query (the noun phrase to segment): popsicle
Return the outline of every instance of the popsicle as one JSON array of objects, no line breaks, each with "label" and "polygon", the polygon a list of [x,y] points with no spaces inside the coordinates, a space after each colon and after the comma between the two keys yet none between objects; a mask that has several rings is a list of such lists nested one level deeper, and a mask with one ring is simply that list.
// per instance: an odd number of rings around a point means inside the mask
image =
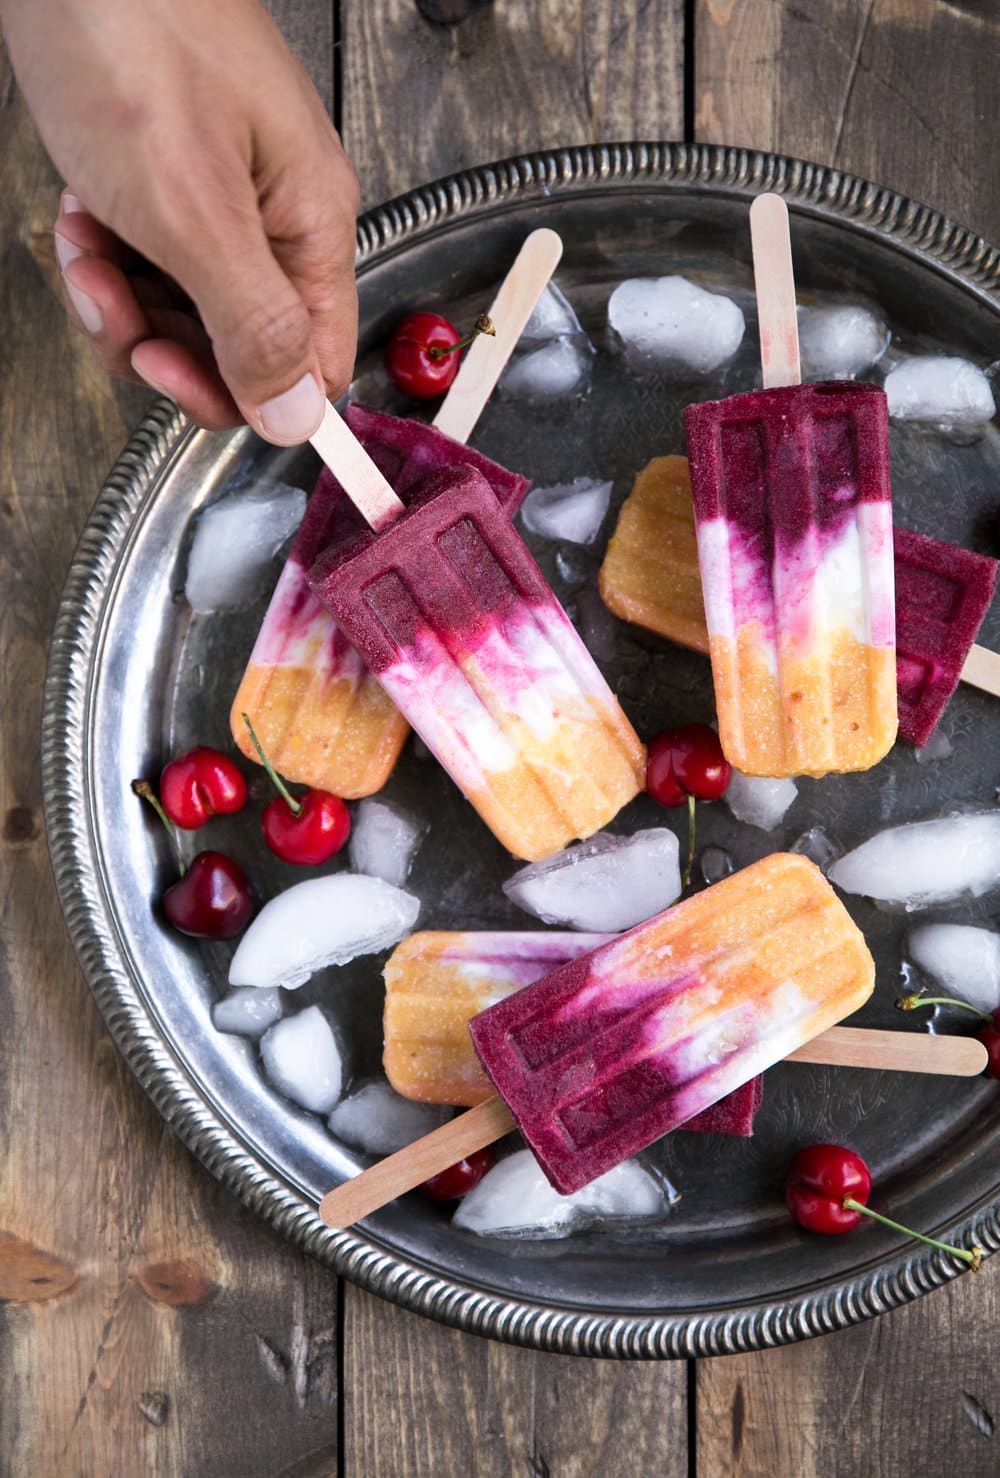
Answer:
[{"label": "popsicle", "polygon": [[816,867],[800,855],[774,854],[503,999],[472,1020],[469,1028],[483,1064],[499,1092],[417,1142],[331,1190],[320,1202],[320,1216],[331,1227],[346,1227],[517,1126],[542,1144],[543,1167],[557,1189],[574,1188],[688,1120],[786,1054],[793,1061],[973,1076],[987,1065],[986,1048],[974,1039],[828,1025],[861,1005],[871,992],[875,969],[862,936]]},{"label": "popsicle", "polygon": [[894,532],[897,621],[897,676],[900,733],[913,744],[925,745],[961,678],[1000,697],[1000,656],[973,644],[995,593],[1000,566],[995,559],[897,527]]},{"label": "popsicle", "polygon": [[[271,761],[286,778],[354,799],[375,792],[387,781],[410,729],[326,609],[307,587],[308,569],[330,541],[366,527],[328,468],[323,470],[309,504],[306,516],[280,576],[230,711],[233,739],[249,759],[260,760],[242,716],[247,713]],[[469,349],[432,426],[351,405],[344,419],[404,502],[430,473],[461,464],[473,466],[487,478],[504,508],[513,517],[530,482],[462,444],[473,428],[562,252],[557,234],[544,228],[529,235],[490,309],[497,330],[494,337],[480,336]]]},{"label": "popsicle", "polygon": [[759,196],[750,207],[765,389],[691,406],[684,413],[703,592],[722,746],[728,759],[744,773],[774,777],[868,769],[888,751],[897,733],[891,507],[886,399],[881,389],[849,382],[799,385],[795,310],[786,209],[779,196]]},{"label": "popsicle", "polygon": [[874,986],[874,963],[860,932],[814,863],[792,854],[773,854],[489,1008],[470,1022],[470,1034],[481,1062],[554,1187],[566,1195],[698,1114],[865,1003]]},{"label": "popsicle", "polygon": [[[616,936],[561,931],[541,932],[418,931],[398,945],[386,963],[383,1065],[391,1085],[403,1096],[419,1101],[472,1107],[491,1095],[492,1088],[476,1057],[468,1031],[469,1018],[572,959],[596,949]],[[761,1100],[762,1082],[758,1076],[681,1128],[746,1136],[752,1133],[754,1116]]]},{"label": "popsicle", "polygon": [[360,652],[372,673],[501,841],[515,856],[535,861],[604,827],[644,786],[645,751],[594,662],[482,475],[466,466],[425,481],[407,510],[373,534],[330,547],[310,570],[309,583]]},{"label": "popsicle", "polygon": [[[893,534],[897,644],[896,667],[899,737],[917,746],[925,745],[960,679],[1000,697],[1000,655],[973,643],[992,600],[1000,571],[997,560],[896,526]],[[709,646],[701,589],[688,466],[683,456],[656,457],[639,472],[621,510],[598,578],[602,598],[614,614],[694,650],[707,653]]]}]

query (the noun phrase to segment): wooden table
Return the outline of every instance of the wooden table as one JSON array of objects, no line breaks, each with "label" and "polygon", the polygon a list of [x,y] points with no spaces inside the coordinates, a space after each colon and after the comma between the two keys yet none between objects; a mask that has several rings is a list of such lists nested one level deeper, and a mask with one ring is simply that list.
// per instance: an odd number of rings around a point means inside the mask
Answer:
[{"label": "wooden table", "polygon": [[[774,1478],[997,1474],[1000,1468],[995,1337],[1000,1311],[1000,1262],[878,1321],[782,1351],[697,1362],[621,1365],[536,1354],[456,1334],[357,1291],[280,1241],[214,1182],[167,1131],[121,1062],[81,979],[60,918],[43,839],[37,745],[46,646],[73,545],[106,470],[146,405],[142,392],[106,383],[59,307],[50,231],[60,187],[0,53],[0,529],[0,664],[3,698],[0,762],[0,1472],[13,1478],[133,1478],[375,1475],[554,1475],[765,1475]],[[494,0],[455,28],[429,26],[410,0],[272,0],[271,8],[337,117],[369,205],[459,167],[542,146],[628,138],[717,140],[792,153],[853,171],[909,194],[1000,241],[996,116],[1000,27],[987,0]]]}]

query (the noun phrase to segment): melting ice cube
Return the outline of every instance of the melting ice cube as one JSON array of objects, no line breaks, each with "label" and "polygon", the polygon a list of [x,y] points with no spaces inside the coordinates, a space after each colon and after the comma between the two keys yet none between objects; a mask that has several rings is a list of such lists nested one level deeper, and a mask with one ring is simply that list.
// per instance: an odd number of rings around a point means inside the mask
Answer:
[{"label": "melting ice cube", "polygon": [[615,288],[608,302],[608,327],[623,345],[627,359],[639,369],[679,363],[705,373],[730,360],[740,346],[745,328],[744,314],[736,303],[724,296],[712,293],[680,276],[668,276],[655,279],[628,279]]},{"label": "melting ice cube", "polygon": [[924,356],[905,360],[888,374],[884,386],[891,416],[900,420],[922,421],[951,427],[974,426],[989,422],[997,411],[989,381],[983,371],[965,359],[941,356]]},{"label": "melting ice cube", "polygon": [[342,1057],[331,1027],[320,1009],[312,1006],[294,1015],[284,1018],[269,1029],[260,1041],[260,1052],[267,1077],[281,1093],[304,1108],[320,1113],[329,1113],[340,1096],[342,1079]]},{"label": "melting ice cube", "polygon": [[358,872],[377,878],[398,887],[406,881],[416,854],[429,828],[428,824],[394,803],[374,798],[368,798],[361,801],[355,814],[350,841],[351,866]]},{"label": "melting ice cube", "polygon": [[905,951],[910,960],[939,987],[942,994],[957,996],[992,1014],[1000,1005],[1000,935],[986,928],[953,924],[929,924],[914,928],[907,937]]},{"label": "melting ice cube", "polygon": [[530,1151],[524,1149],[501,1160],[463,1199],[453,1219],[454,1226],[485,1236],[558,1237],[586,1226],[609,1221],[643,1222],[662,1218],[677,1195],[669,1183],[660,1181],[634,1160],[625,1161],[574,1194],[563,1196],[551,1187]]},{"label": "melting ice cube", "polygon": [[1000,811],[916,822],[883,830],[833,864],[827,872],[830,880],[845,891],[866,896],[895,907],[911,910],[954,901],[970,894],[977,897],[1000,885]]},{"label": "melting ice cube", "polygon": [[375,1081],[363,1086],[336,1105],[328,1120],[328,1127],[336,1137],[370,1155],[383,1156],[396,1152],[438,1127],[452,1117],[453,1109],[431,1104],[413,1102],[396,1093],[387,1082]]},{"label": "melting ice cube", "polygon": [[666,827],[642,830],[629,837],[617,837],[601,833],[518,871],[503,886],[503,890],[518,906],[548,922],[591,932],[614,933],[630,928],[662,911],[680,896],[679,844],[676,835]]},{"label": "melting ice cube", "polygon": [[188,560],[185,595],[194,611],[204,613],[243,606],[256,598],[272,560],[303,519],[306,502],[306,492],[276,482],[226,495],[199,514]]},{"label": "melting ice cube", "polygon": [[567,484],[534,488],[526,497],[521,510],[524,525],[530,531],[549,539],[579,544],[590,544],[595,539],[606,516],[613,486],[612,481],[598,481],[588,477],[579,477]]},{"label": "melting ice cube", "polygon": [[766,831],[776,829],[798,793],[794,781],[789,778],[776,779],[744,775],[734,769],[730,783],[723,798],[732,813],[737,819]]}]

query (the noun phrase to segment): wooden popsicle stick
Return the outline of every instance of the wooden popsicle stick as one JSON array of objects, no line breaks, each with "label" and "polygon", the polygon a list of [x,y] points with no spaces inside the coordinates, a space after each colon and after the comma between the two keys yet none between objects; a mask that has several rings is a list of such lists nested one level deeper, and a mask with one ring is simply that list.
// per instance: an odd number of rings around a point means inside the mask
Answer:
[{"label": "wooden popsicle stick", "polygon": [[312,445],[371,527],[377,532],[398,518],[404,511],[404,506],[374,462],[350,430],[332,404],[327,402],[324,419],[317,431],[310,439]]},{"label": "wooden popsicle stick", "polygon": [[[517,1126],[503,1099],[495,1095],[436,1130],[357,1175],[324,1195],[319,1208],[321,1219],[334,1229],[346,1228],[470,1154],[489,1145]],[[977,1039],[835,1026],[792,1052],[786,1061],[972,1077],[983,1071],[987,1063],[987,1051]]]},{"label": "wooden popsicle stick", "polygon": [[975,1038],[861,1028],[833,1027],[790,1053],[786,1061],[955,1076],[976,1076],[986,1068],[988,1056],[985,1046]]},{"label": "wooden popsicle stick", "polygon": [[495,1095],[327,1193],[320,1203],[319,1212],[323,1222],[336,1229],[347,1227],[469,1155],[502,1137],[516,1127],[513,1117],[501,1098]]},{"label": "wooden popsicle stick", "polygon": [[961,680],[974,686],[994,696],[1000,697],[1000,654],[975,644],[969,652],[960,674]]},{"label": "wooden popsicle stick", "polygon": [[801,384],[801,375],[795,291],[787,206],[783,198],[773,192],[756,196],[750,207],[750,224],[764,389]]},{"label": "wooden popsicle stick", "polygon": [[459,371],[432,423],[436,429],[462,443],[467,441],[562,254],[563,244],[557,232],[541,227],[527,237],[488,312],[496,331],[494,336],[480,334],[466,351]]}]

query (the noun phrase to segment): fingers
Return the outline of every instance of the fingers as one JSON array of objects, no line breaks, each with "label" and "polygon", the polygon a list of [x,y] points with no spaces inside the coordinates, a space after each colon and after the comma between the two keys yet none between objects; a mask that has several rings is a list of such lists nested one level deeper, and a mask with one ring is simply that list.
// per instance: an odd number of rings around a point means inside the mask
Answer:
[{"label": "fingers", "polygon": [[156,390],[171,397],[192,420],[209,430],[219,430],[241,424],[244,419],[219,374],[206,337],[200,350],[192,345],[180,342],[176,337],[146,339],[132,351],[131,366],[142,380]]}]

